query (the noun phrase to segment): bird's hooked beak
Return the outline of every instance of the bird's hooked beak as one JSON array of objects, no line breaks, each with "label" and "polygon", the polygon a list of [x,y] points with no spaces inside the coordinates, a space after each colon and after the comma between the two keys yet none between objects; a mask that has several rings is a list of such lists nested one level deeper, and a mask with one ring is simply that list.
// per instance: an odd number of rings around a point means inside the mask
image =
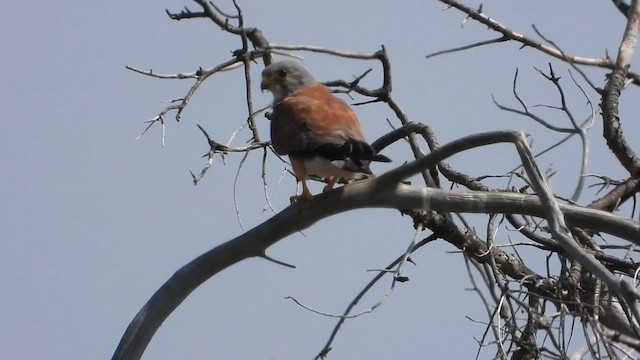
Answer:
[{"label": "bird's hooked beak", "polygon": [[261,86],[260,87],[262,92],[264,92],[264,90],[270,90],[273,84],[273,78],[270,76],[265,75],[262,78]]}]

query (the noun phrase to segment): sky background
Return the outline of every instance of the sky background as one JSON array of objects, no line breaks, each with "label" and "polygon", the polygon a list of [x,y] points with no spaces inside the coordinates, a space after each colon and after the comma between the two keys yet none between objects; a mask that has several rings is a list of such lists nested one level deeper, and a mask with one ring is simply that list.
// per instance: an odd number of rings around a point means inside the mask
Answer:
[{"label": "sky background", "polygon": [[[194,2],[164,0],[83,2],[65,1],[9,2],[3,5],[0,104],[3,110],[0,152],[4,175],[0,179],[0,323],[0,357],[7,359],[109,359],[129,322],[154,291],[187,261],[243,232],[234,208],[233,187],[241,155],[229,154],[224,164],[219,158],[201,183],[194,187],[189,172],[203,168],[208,145],[195,124],[202,125],[222,144],[247,118],[242,70],[212,76],[196,94],[178,124],[168,116],[166,147],[160,147],[160,127],[153,127],[141,140],[135,140],[148,121],[172,100],[184,96],[192,80],[157,80],[125,70],[125,64],[165,73],[190,72],[226,61],[241,44],[238,38],[222,32],[208,19],[171,21],[163,10],[179,11],[184,6],[199,10]],[[558,103],[557,92],[533,68],[547,69],[550,60],[562,79],[572,111],[580,122],[591,113],[584,97],[570,80],[567,66],[510,42],[425,60],[426,54],[498,36],[470,20],[461,28],[464,15],[435,1],[307,1],[240,0],[248,25],[260,28],[271,43],[307,44],[360,52],[374,52],[384,43],[393,64],[393,94],[411,120],[428,123],[443,143],[477,132],[500,129],[520,129],[532,134],[538,152],[561,138],[528,119],[497,110],[490,95],[504,104],[516,106],[511,90],[514,69],[520,68],[519,89],[529,104]],[[382,268],[405,250],[413,235],[410,219],[393,210],[360,210],[330,218],[269,248],[269,255],[298,267],[294,270],[253,258],[231,267],[199,287],[163,324],[146,350],[145,359],[313,359],[327,339],[336,320],[311,313],[284,299],[289,295],[318,310],[339,314],[373,275],[368,269]],[[487,320],[481,301],[472,291],[462,256],[442,241],[424,247],[405,270],[411,281],[398,285],[392,297],[373,313],[347,322],[334,344],[330,359],[473,359],[485,326],[467,319]],[[569,53],[590,57],[615,56],[626,22],[608,0],[506,2],[485,0],[484,13],[518,31],[535,37],[532,24]],[[245,230],[269,219],[260,176],[262,152],[255,152],[245,161],[236,185],[236,200]],[[373,67],[363,86],[378,87],[382,77],[378,63],[337,58],[302,52],[305,66],[321,81],[352,78]],[[518,164],[514,149],[501,145],[451,158],[454,167],[472,176],[506,173]],[[558,171],[550,183],[556,193],[570,197],[578,177],[579,141],[574,138],[557,151],[540,159],[540,167]],[[284,173],[285,165],[270,155],[267,162],[269,195],[276,210],[286,208],[296,180]],[[589,172],[625,178],[603,141],[599,115],[589,135],[592,151]],[[375,104],[356,108],[366,136],[370,141],[390,130],[385,118],[399,124],[385,105]],[[629,142],[640,144],[637,106],[638,89],[633,87],[623,94],[621,116]],[[406,144],[397,144],[384,152],[395,161],[372,168],[379,174],[411,158]],[[384,280],[362,301],[360,311],[376,303],[389,287],[390,279]],[[260,65],[253,66],[255,107],[267,105],[272,95],[258,92]],[[570,127],[568,119],[559,112],[537,109],[551,123]],[[533,252],[526,260],[535,270],[544,273],[545,258]],[[499,231],[496,241],[502,244],[521,238],[514,232]],[[468,216],[480,234],[485,234],[486,216]],[[605,70],[587,69],[594,84],[603,86]],[[257,118],[263,137],[267,138],[269,122],[262,115]],[[242,146],[251,136],[245,129],[234,143]],[[494,347],[481,352],[480,359],[492,358]],[[233,12],[231,1],[219,2],[222,9]],[[579,202],[588,203],[594,190],[589,190]],[[600,103],[594,92],[587,90],[593,104]],[[322,185],[313,183],[311,191],[318,192]],[[488,185],[505,187],[503,180]],[[479,2],[465,1],[474,8]]]}]

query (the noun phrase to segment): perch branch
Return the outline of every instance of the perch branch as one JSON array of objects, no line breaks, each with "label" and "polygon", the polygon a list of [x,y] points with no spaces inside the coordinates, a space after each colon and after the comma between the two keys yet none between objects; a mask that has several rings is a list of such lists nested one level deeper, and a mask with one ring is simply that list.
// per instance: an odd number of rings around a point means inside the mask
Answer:
[{"label": "perch branch", "polygon": [[[400,184],[401,180],[414,175],[461,151],[481,146],[503,142],[512,142],[516,144],[519,154],[525,158],[532,156],[522,149],[525,144],[522,133],[502,131],[473,135],[447,144],[417,160],[394,169],[378,177],[352,184],[317,196],[312,201],[293,204],[262,224],[227,242],[203,254],[177,271],[166,283],[159,288],[133,319],[122,338],[112,358],[116,360],[134,360],[140,358],[157,329],[187,296],[204,282],[222,270],[247,258],[264,256],[266,249],[280,240],[327,217],[350,210],[369,207],[392,208],[402,210],[427,208],[440,212],[501,213],[519,213],[548,219],[551,200],[543,196],[543,202],[536,196],[512,193],[473,192],[461,193],[437,189],[427,189]],[[637,222],[619,217],[606,212],[569,205],[556,203],[551,206],[563,216],[569,227],[585,227],[617,236],[635,243],[640,243],[640,226]],[[589,259],[578,258],[584,266],[593,267]],[[531,178],[535,178],[537,174],[531,173]],[[573,256],[583,251],[579,249]]]}]

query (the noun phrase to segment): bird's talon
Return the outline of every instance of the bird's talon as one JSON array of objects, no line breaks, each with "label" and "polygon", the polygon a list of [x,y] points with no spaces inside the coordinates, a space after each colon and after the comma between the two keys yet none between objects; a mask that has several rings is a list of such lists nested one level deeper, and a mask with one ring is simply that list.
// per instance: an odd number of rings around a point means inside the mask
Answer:
[{"label": "bird's talon", "polygon": [[291,204],[293,204],[299,201],[311,201],[313,198],[313,196],[296,195],[297,196],[291,196],[290,199]]},{"label": "bird's talon", "polygon": [[327,184],[323,189],[323,192],[327,192],[333,190],[334,187],[339,178],[336,176],[330,178]]}]

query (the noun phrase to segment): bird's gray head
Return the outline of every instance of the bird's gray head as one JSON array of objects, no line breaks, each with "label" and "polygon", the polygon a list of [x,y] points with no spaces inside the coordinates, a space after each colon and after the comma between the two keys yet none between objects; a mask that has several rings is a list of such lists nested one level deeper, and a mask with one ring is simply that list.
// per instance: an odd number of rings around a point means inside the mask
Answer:
[{"label": "bird's gray head", "polygon": [[273,93],[275,103],[279,102],[284,98],[302,89],[312,85],[317,84],[317,82],[309,72],[301,65],[293,61],[281,61],[273,63],[265,68],[262,73],[262,77],[261,90],[269,90]]}]

